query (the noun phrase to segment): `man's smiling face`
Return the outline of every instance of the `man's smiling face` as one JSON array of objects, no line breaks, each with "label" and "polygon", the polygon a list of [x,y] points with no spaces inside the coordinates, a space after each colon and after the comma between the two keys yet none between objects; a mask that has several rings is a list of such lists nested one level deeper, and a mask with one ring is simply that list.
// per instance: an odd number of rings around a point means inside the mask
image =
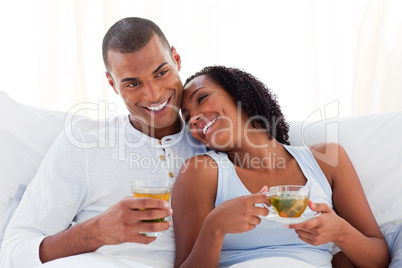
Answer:
[{"label": "man's smiling face", "polygon": [[132,53],[121,53],[111,50],[108,52],[108,56],[110,64],[110,74],[107,74],[108,79],[115,92],[121,96],[130,114],[130,120],[135,128],[149,135],[153,130],[159,136],[164,136],[178,132],[177,125],[180,121],[179,112],[179,108],[182,100],[183,88],[179,75],[179,71],[181,66],[181,59],[173,47],[171,51],[162,44],[156,34],[144,48]]}]

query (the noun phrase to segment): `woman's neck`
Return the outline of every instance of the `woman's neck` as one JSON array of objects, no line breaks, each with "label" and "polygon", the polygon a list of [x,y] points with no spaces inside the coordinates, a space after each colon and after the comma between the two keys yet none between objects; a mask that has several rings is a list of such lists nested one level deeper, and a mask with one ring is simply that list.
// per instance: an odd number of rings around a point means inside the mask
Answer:
[{"label": "woman's neck", "polygon": [[286,164],[292,157],[283,146],[283,145],[273,138],[271,140],[269,134],[265,133],[256,133],[255,135],[251,135],[247,140],[243,138],[241,146],[233,150],[226,152],[229,158],[234,165],[241,168],[250,169],[274,169],[283,168]]}]

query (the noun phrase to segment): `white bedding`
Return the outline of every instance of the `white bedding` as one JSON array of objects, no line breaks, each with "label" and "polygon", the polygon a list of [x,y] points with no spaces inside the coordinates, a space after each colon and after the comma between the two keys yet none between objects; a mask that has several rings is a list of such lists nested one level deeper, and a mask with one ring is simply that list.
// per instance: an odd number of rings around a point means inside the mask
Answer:
[{"label": "white bedding", "polygon": [[[400,191],[402,169],[401,160],[402,144],[400,140],[402,135],[402,112],[336,119],[312,123],[304,122],[296,122],[292,124],[290,135],[291,145],[303,145],[326,141],[340,142],[346,149],[358,173],[373,213],[386,236],[395,262],[395,267],[401,267],[402,237],[401,232],[402,214],[393,212],[399,211],[402,206]],[[0,199],[0,247],[3,227],[18,201],[12,198],[17,198],[20,185],[27,185],[34,175],[44,155],[56,136],[64,127],[64,114],[23,105],[13,100],[5,92],[0,92],[0,180],[1,184]],[[108,248],[104,248],[95,253],[90,253],[58,260],[39,266],[43,267],[168,267],[172,267],[174,254],[170,248],[169,264],[161,260],[161,253],[153,249],[148,251],[150,256],[140,253],[141,258],[135,258],[131,256],[132,251],[125,252],[125,257],[114,258]],[[272,258],[268,259],[260,259],[232,266],[231,268],[256,267],[309,267],[296,260],[285,258]],[[394,231],[388,233],[388,226]],[[116,251],[123,249],[115,246]]]},{"label": "white bedding", "polygon": [[117,257],[109,255],[102,254],[97,252],[93,252],[69,257],[55,260],[35,267],[46,268],[72,268],[70,267],[79,268],[88,268],[92,267],[101,268],[115,268],[136,267],[140,268],[161,267],[170,267],[166,263],[160,262],[156,260],[142,259],[131,257]]},{"label": "white bedding", "polygon": [[262,258],[248,261],[240,263],[230,266],[230,268],[253,268],[270,267],[291,268],[314,268],[314,266],[300,260],[293,259],[285,257],[272,257],[268,258]]},{"label": "white bedding", "polygon": [[[127,256],[123,257],[116,257],[95,252],[96,253],[88,253],[70,257],[60,259],[46,263],[34,268],[72,268],[70,267],[79,268],[89,268],[93,267],[100,268],[134,268],[167,267],[171,267],[171,265],[157,260],[141,259]],[[301,268],[314,268],[311,265],[302,261],[284,257],[274,257],[270,258],[265,258],[253,260],[230,266],[230,268],[248,268],[271,267],[292,268],[296,267]]]}]

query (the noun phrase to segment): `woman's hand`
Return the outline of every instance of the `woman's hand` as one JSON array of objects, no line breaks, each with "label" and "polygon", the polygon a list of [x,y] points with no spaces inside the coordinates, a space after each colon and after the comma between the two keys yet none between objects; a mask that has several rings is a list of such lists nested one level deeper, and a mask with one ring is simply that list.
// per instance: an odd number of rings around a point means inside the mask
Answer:
[{"label": "woman's hand", "polygon": [[249,231],[255,228],[262,220],[257,216],[267,216],[269,211],[265,208],[256,206],[256,204],[269,202],[269,198],[264,194],[261,193],[267,190],[265,186],[259,193],[235,198],[224,202],[214,209],[211,212],[207,217],[206,221],[210,222],[211,226],[218,234],[237,233],[241,233]]},{"label": "woman's hand", "polygon": [[335,242],[340,237],[339,233],[343,230],[342,226],[345,222],[345,220],[338,216],[327,204],[323,203],[315,203],[309,200],[309,207],[314,211],[320,211],[321,215],[315,218],[305,222],[297,224],[293,224],[286,227],[295,230],[301,240],[312,245],[319,245],[324,244],[330,242]]}]

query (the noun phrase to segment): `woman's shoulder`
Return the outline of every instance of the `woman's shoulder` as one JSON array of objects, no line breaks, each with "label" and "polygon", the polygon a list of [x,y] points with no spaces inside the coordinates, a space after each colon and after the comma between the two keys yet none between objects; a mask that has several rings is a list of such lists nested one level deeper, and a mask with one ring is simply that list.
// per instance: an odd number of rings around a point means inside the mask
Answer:
[{"label": "woman's shoulder", "polygon": [[184,165],[187,165],[187,168],[195,169],[201,171],[205,171],[209,169],[214,169],[218,168],[218,166],[213,156],[212,156],[208,153],[204,154],[202,154],[193,156],[186,160],[182,167],[182,170]]},{"label": "woman's shoulder", "polygon": [[174,185],[173,197],[175,198],[175,203],[178,200],[211,200],[212,204],[215,199],[216,195],[218,180],[218,165],[209,155],[203,154],[194,156],[186,160],[182,166]]},{"label": "woman's shoulder", "polygon": [[330,185],[332,185],[332,181],[335,174],[341,172],[345,163],[350,163],[350,160],[343,146],[337,143],[320,143],[309,146],[309,148],[321,169],[329,181]]},{"label": "woman's shoulder", "polygon": [[320,143],[309,146],[309,148],[315,158],[320,161],[324,164],[329,165],[335,167],[341,158],[347,157],[347,154],[343,146],[337,143]]},{"label": "woman's shoulder", "polygon": [[178,180],[180,178],[182,179],[187,177],[194,181],[198,179],[211,178],[217,177],[218,173],[218,164],[210,154],[199,154],[201,155],[196,155],[186,160],[183,164],[180,171]]}]

